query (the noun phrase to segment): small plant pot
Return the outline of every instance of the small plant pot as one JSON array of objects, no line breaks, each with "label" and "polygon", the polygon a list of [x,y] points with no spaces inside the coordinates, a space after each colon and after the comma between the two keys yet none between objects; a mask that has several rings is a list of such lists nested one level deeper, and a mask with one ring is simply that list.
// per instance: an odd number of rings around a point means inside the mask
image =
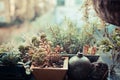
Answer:
[{"label": "small plant pot", "polygon": [[65,78],[68,68],[68,57],[65,57],[63,65],[63,68],[44,68],[36,67],[33,65],[31,65],[32,73],[35,79],[36,80],[63,80]]},{"label": "small plant pot", "polygon": [[30,80],[30,76],[26,75],[24,66],[21,64],[13,65],[7,66],[9,65],[4,65],[0,64],[0,79],[3,80]]}]

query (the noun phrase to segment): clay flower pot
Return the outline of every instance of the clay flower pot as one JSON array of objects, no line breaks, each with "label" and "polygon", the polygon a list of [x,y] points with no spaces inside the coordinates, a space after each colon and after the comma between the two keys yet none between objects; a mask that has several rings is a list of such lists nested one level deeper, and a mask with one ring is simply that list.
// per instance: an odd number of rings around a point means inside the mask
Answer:
[{"label": "clay flower pot", "polygon": [[120,0],[91,0],[93,1],[93,5],[95,10],[100,18],[108,23],[114,24],[115,25],[120,26]]},{"label": "clay flower pot", "polygon": [[32,72],[33,76],[34,74],[35,80],[63,80],[65,78],[68,68],[68,57],[65,57],[64,61],[63,68],[44,68],[36,67],[33,65],[31,65]]}]

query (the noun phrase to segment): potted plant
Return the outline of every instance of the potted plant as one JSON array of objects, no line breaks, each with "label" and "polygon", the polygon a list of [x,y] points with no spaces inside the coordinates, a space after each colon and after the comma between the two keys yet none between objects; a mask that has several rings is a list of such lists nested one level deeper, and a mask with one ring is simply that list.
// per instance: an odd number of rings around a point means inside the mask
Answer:
[{"label": "potted plant", "polygon": [[5,79],[9,80],[10,79],[19,79],[28,80],[27,76],[25,72],[25,68],[24,68],[23,64],[20,64],[18,63],[20,60],[19,54],[18,54],[11,52],[3,52],[5,53],[1,53],[0,58],[1,63],[0,64],[0,78],[4,80]]},{"label": "potted plant", "polygon": [[[21,56],[24,62],[26,62],[31,61],[31,65],[30,69],[32,70],[32,73],[35,79],[38,80],[63,80],[66,75],[66,73],[68,69],[68,58],[66,57],[59,56],[61,55],[59,54],[62,50],[62,48],[58,45],[55,46],[57,47],[52,47],[52,45],[50,41],[49,42],[45,33],[41,33],[40,37],[33,37],[29,44],[26,46],[20,46],[19,49],[20,53],[21,51]],[[28,56],[25,56],[26,55]]]},{"label": "potted plant", "polygon": [[27,74],[26,76],[25,68],[23,64],[21,64],[21,60],[22,61],[19,53],[12,45],[4,44],[4,47],[2,44],[0,47],[0,78],[4,80],[8,80],[12,79],[16,80],[20,79],[25,80],[29,80],[30,78],[30,76],[29,78]]},{"label": "potted plant", "polygon": [[12,52],[3,52],[5,53],[1,53],[1,57],[0,60],[3,65],[12,66],[16,65],[20,60],[19,54],[15,54]]},{"label": "potted plant", "polygon": [[[62,26],[50,26],[50,29],[49,27],[48,32],[45,32],[50,36],[49,39],[53,42],[53,46],[59,45],[63,48],[63,52],[66,52],[68,54],[76,54],[79,50],[82,45],[79,44],[81,44],[80,41],[79,37],[78,37],[80,33],[79,30],[78,26],[77,28],[76,26],[73,22],[66,20],[65,22],[67,23],[60,25]],[[65,24],[66,26],[67,27],[64,26]]]},{"label": "potted plant", "polygon": [[83,28],[78,27],[75,23],[68,19],[66,19],[64,23],[62,25],[58,26],[49,26],[51,27],[47,30],[49,31],[45,33],[48,33],[46,34],[50,36],[49,39],[53,42],[53,46],[60,45],[62,48],[63,46],[63,52],[66,52],[68,54],[77,54],[78,50],[79,52],[81,48],[83,48],[84,45],[89,43],[93,38],[93,28],[92,26],[88,27],[87,25],[82,27]]},{"label": "potted plant", "polygon": [[[68,53],[64,55],[71,57],[78,53],[80,51],[81,53],[81,48],[83,52],[86,57],[88,57],[91,62],[96,62],[98,59],[99,57],[100,56],[95,54],[97,50],[95,46],[94,45],[95,40],[94,35],[95,32],[97,28],[93,26],[86,22],[86,25],[81,28],[77,27],[73,22],[69,20],[65,20],[65,23],[63,25],[59,26],[50,26],[49,30],[48,34],[46,34],[50,36],[50,40],[53,42],[53,46],[55,46],[59,44],[59,45],[63,47],[63,48],[62,52],[64,53]],[[90,44],[90,45],[92,49],[91,52],[93,53],[89,53],[89,54],[85,52],[85,48],[84,50],[86,44]],[[86,20],[87,22],[87,19]],[[65,25],[67,26],[64,26]]]},{"label": "potted plant", "polygon": [[52,80],[63,80],[66,74],[68,67],[68,58],[64,57],[61,57],[59,54],[61,50],[60,46],[58,45],[54,48],[53,49],[47,39],[45,34],[42,34],[40,37],[39,48],[40,49],[36,50],[32,57],[32,64],[31,66],[32,72],[36,80],[49,80],[47,79]]},{"label": "potted plant", "polygon": [[31,66],[32,72],[36,80],[44,80],[42,79],[47,80],[63,80],[65,78],[67,70],[68,70],[68,58],[66,57],[62,58],[59,56],[57,55],[59,54],[50,53],[50,55],[46,55],[46,53],[42,52],[38,53],[35,54],[37,55],[33,57],[33,64]]},{"label": "potted plant", "polygon": [[1,64],[0,65],[14,66],[18,64],[18,63],[21,59],[20,60],[20,56],[19,52],[15,51],[13,46],[11,45],[10,47],[10,44],[4,44],[4,46],[2,45],[0,45],[0,60]]}]

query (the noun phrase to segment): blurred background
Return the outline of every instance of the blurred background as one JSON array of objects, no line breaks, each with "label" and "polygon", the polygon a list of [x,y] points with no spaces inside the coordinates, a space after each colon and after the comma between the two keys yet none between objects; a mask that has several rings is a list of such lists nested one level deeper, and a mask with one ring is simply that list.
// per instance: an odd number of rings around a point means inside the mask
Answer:
[{"label": "blurred background", "polygon": [[49,24],[53,24],[55,23],[60,24],[62,23],[65,16],[73,19],[77,19],[77,12],[83,0],[0,0],[0,43],[4,42],[5,41],[9,41],[10,38],[14,35],[18,36],[21,33],[27,33],[31,31],[36,30],[35,28],[37,28],[37,30],[40,26],[44,26]]},{"label": "blurred background", "polygon": [[[67,19],[71,20],[77,27],[82,27],[86,25],[86,23],[94,24],[99,28],[103,28],[104,26],[100,23],[102,23],[100,19],[99,19],[95,13],[90,1],[91,0],[0,0],[0,44],[1,44],[10,40],[14,40],[18,41],[23,39],[21,37],[24,37],[27,35],[31,36],[38,31],[47,31],[48,26],[57,25],[55,24],[59,25],[63,24],[63,22]],[[22,36],[20,37],[18,36]]]}]

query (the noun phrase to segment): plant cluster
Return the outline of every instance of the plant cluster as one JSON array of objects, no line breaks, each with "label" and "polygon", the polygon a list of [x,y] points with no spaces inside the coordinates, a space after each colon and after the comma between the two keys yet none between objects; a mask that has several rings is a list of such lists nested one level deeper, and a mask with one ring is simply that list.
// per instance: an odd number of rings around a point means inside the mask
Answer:
[{"label": "plant cluster", "polygon": [[16,50],[15,49],[11,42],[8,43],[0,45],[0,60],[1,64],[6,65],[14,65],[18,64],[19,61],[21,61],[21,59],[18,51]]},{"label": "plant cluster", "polygon": [[12,52],[5,52],[0,55],[0,60],[3,65],[16,65],[21,59],[20,60],[20,55]]},{"label": "plant cluster", "polygon": [[107,33],[103,35],[105,36],[102,38],[103,39],[98,42],[100,49],[101,50],[102,48],[103,52],[110,52],[111,54],[111,58],[113,62],[112,63],[110,71],[111,70],[112,73],[114,69],[118,64],[119,66],[120,58],[120,28],[116,27],[113,31],[112,33],[107,32],[107,30],[105,30],[106,32]]},{"label": "plant cluster", "polygon": [[44,67],[48,67],[52,66],[53,67],[57,66],[57,64],[61,62],[58,62],[62,59],[61,58],[59,54],[62,50],[62,48],[58,45],[56,45],[55,49],[53,46],[52,48],[52,43],[50,41],[49,42],[45,33],[41,33],[41,36],[39,37],[33,37],[31,41],[31,45],[30,43],[29,46],[20,46],[19,49],[20,53],[21,51],[21,55],[25,63],[26,62],[30,60],[31,60],[33,65],[35,66]]},{"label": "plant cluster", "polygon": [[69,20],[65,20],[65,23],[63,25],[59,26],[50,26],[48,33],[48,34],[50,37],[50,39],[53,43],[53,45],[59,45],[63,47],[63,52],[65,52],[69,54],[76,54],[79,50],[83,48],[84,45],[90,43],[93,38],[93,28],[87,27],[87,30],[86,27],[81,28],[79,27]]},{"label": "plant cluster", "polygon": [[116,54],[120,52],[120,29],[119,28],[115,28],[113,32],[109,34],[107,31],[106,37],[104,34],[104,37],[100,40],[98,44],[100,45],[100,49],[101,47],[104,52],[108,52],[112,50],[113,51],[111,52]]}]

